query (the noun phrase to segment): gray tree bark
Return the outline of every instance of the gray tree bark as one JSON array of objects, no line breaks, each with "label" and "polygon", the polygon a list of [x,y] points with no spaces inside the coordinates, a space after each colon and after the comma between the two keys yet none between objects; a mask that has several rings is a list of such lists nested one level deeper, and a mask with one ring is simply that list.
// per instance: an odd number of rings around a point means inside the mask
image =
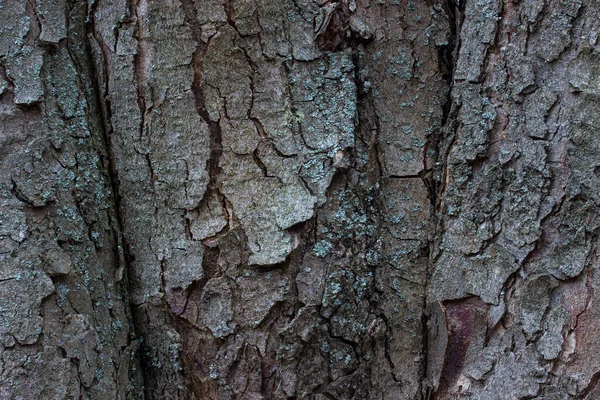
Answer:
[{"label": "gray tree bark", "polygon": [[141,339],[135,334],[129,303],[127,269],[114,197],[114,175],[110,171],[110,157],[100,107],[100,98],[90,42],[86,34],[87,5],[83,3],[6,1],[0,5],[0,97],[0,343],[0,399],[62,399],[89,398],[100,399],[135,398],[143,395],[138,352]]},{"label": "gray tree bark", "polygon": [[599,399],[599,307],[594,295],[599,284],[600,128],[600,3],[596,0],[391,0],[94,0],[7,0],[0,4],[0,275],[0,397],[10,399],[522,399]]}]

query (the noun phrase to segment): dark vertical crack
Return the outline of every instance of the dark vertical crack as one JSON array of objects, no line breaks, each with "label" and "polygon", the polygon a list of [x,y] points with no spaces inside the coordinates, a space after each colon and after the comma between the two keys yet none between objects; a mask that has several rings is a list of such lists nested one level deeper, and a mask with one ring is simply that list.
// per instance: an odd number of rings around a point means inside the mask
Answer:
[{"label": "dark vertical crack", "polygon": [[28,0],[26,3],[26,13],[30,19],[30,23],[29,30],[23,40],[24,45],[32,45],[36,43],[40,37],[42,28],[40,20],[36,9],[37,7],[35,0]]},{"label": "dark vertical crack", "polygon": [[117,244],[116,257],[119,263],[118,267],[127,270],[127,254],[122,235],[123,227],[119,204],[118,175],[108,133],[111,127],[107,126],[108,117],[101,106],[102,100],[99,80],[92,77],[100,77],[91,58],[92,51],[88,36],[93,30],[93,18],[85,24],[87,5],[83,2],[75,2],[69,13],[69,19],[68,50],[84,83],[84,90],[89,107],[87,118],[90,125],[99,133],[98,138],[101,151],[101,158],[107,165],[107,177],[111,189],[113,193],[112,197],[114,212],[113,234]]},{"label": "dark vertical crack", "polygon": [[[68,22],[68,29],[67,48],[80,77],[88,106],[86,113],[87,120],[92,132],[98,132],[95,137],[101,163],[98,167],[103,171],[113,195],[106,196],[111,200],[113,213],[108,213],[115,245],[114,250],[116,264],[115,280],[123,282],[121,293],[128,313],[129,322],[133,332],[131,342],[135,342],[139,336],[139,331],[134,323],[133,312],[129,296],[131,282],[128,277],[131,257],[123,233],[123,219],[121,213],[118,174],[110,137],[111,128],[110,123],[110,105],[103,101],[103,89],[108,90],[107,82],[101,82],[103,75],[97,69],[92,57],[92,46],[89,37],[95,37],[95,22],[94,13],[97,7],[97,2],[93,3],[91,9],[88,14],[88,3],[83,1],[76,1],[67,8]],[[135,375],[139,389],[143,391],[143,381],[141,368],[131,365],[129,373]],[[137,356],[134,363],[143,363]],[[106,53],[101,54],[106,64]],[[104,73],[108,72],[107,68]]]},{"label": "dark vertical crack", "polygon": [[134,66],[137,88],[138,97],[137,99],[140,112],[140,116],[139,139],[141,140],[144,135],[147,121],[147,103],[145,91],[145,83],[144,62],[148,56],[147,44],[142,31],[142,23],[140,20],[141,16],[137,15],[137,7],[135,7],[136,11],[137,27],[137,40],[138,44],[137,51],[134,57]]},{"label": "dark vertical crack", "polygon": [[228,25],[229,24],[241,37],[240,32],[239,32],[235,23],[235,19],[234,17],[235,13],[234,6],[234,0],[224,0],[224,4],[223,4],[225,11]]},{"label": "dark vertical crack", "polygon": [[[428,137],[424,157],[425,168],[423,180],[428,190],[431,203],[430,230],[427,268],[425,273],[423,302],[422,333],[423,343],[421,361],[421,395],[427,400],[435,397],[435,393],[428,376],[429,327],[430,317],[428,313],[428,284],[434,261],[435,250],[437,246],[437,233],[440,229],[438,215],[441,210],[441,200],[443,195],[445,178],[447,171],[447,163],[448,153],[451,146],[449,142],[454,141],[454,132],[456,128],[456,115],[457,111],[453,105],[452,93],[454,80],[455,65],[460,46],[460,30],[462,10],[464,9],[464,1],[452,0],[444,0],[442,5],[448,19],[449,29],[448,44],[439,48],[438,53],[438,67],[443,79],[446,83],[446,97],[442,107],[442,116],[439,128]],[[427,164],[431,159],[431,165]]]},{"label": "dark vertical crack", "polygon": [[[206,169],[209,174],[209,182],[200,205],[205,204],[212,194],[217,194],[227,211],[226,204],[227,200],[221,191],[221,186],[219,178],[221,174],[220,161],[223,152],[222,135],[220,124],[220,119],[215,121],[211,117],[206,106],[202,82],[204,73],[203,66],[204,58],[209,48],[212,36],[205,43],[202,38],[202,28],[198,20],[194,0],[180,0],[186,24],[190,27],[193,39],[197,46],[192,56],[192,66],[194,73],[191,89],[195,100],[196,111],[209,128],[210,142],[210,154],[206,164]],[[203,289],[205,284],[219,270],[218,263],[218,257],[220,250],[218,246],[209,246],[206,239],[203,243],[205,254],[202,265],[206,277],[195,286],[200,293]],[[226,232],[230,226],[228,217],[228,225],[220,232]]]},{"label": "dark vertical crack", "polygon": [[194,95],[195,102],[197,113],[205,122],[208,126],[210,134],[210,156],[207,165],[210,179],[208,191],[214,190],[218,190],[219,184],[218,180],[221,170],[219,166],[219,161],[223,151],[222,142],[222,136],[219,121],[212,120],[207,110],[202,86],[203,70],[203,62],[210,44],[210,37],[206,43],[202,39],[202,28],[197,19],[197,14],[194,2],[193,0],[181,0],[182,8],[184,12],[186,24],[190,27],[193,39],[198,47],[192,56],[192,65],[194,72],[194,77],[191,89]]},{"label": "dark vertical crack", "polygon": [[196,104],[197,112],[208,125],[210,134],[210,155],[207,164],[207,169],[209,173],[209,191],[214,190],[220,192],[219,187],[219,177],[221,170],[219,163],[223,150],[221,129],[218,121],[211,120],[206,108],[204,96],[201,86],[201,78],[202,78],[200,49],[194,53],[193,60],[195,73],[192,88]]}]

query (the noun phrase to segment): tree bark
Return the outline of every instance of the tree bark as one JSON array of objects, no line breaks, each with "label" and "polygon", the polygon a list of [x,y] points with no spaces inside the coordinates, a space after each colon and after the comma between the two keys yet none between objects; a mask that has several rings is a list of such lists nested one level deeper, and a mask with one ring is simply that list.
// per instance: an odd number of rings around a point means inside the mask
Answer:
[{"label": "tree bark", "polygon": [[92,398],[96,399],[139,398],[143,395],[138,353],[140,341],[135,334],[129,305],[128,282],[119,222],[115,207],[113,181],[90,45],[86,32],[87,4],[83,3],[7,1],[1,5],[0,70],[1,143],[0,168],[0,340],[2,347],[0,361],[0,397],[7,399],[41,399]]},{"label": "tree bark", "polygon": [[480,2],[462,1],[456,9],[457,40],[449,116],[444,128],[440,149],[440,180],[436,208],[436,231],[431,249],[427,299],[430,314],[427,377],[435,393],[434,398],[514,399],[594,399],[599,397],[597,352],[598,306],[594,296],[598,283],[599,174],[598,129],[598,44],[600,2],[579,0],[555,2],[489,0]]},{"label": "tree bark", "polygon": [[0,111],[2,145],[0,155],[0,398],[87,399],[598,399],[598,323],[600,311],[593,295],[600,284],[597,259],[600,197],[600,105],[600,29],[598,0],[423,0],[325,0],[113,0],[80,1],[12,0],[0,5]]}]

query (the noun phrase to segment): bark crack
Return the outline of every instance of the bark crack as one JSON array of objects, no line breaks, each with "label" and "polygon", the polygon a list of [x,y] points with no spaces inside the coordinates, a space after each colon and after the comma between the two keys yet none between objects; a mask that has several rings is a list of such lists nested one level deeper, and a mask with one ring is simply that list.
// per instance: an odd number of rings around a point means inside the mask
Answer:
[{"label": "bark crack", "polygon": [[[424,282],[423,308],[424,314],[422,318],[421,333],[423,340],[423,345],[421,359],[421,396],[427,400],[436,398],[436,390],[429,374],[429,346],[430,320],[428,299],[429,283],[432,268],[440,254],[438,248],[439,233],[443,231],[442,220],[438,214],[443,211],[443,199],[448,177],[448,157],[456,137],[456,130],[458,126],[456,119],[458,112],[452,96],[455,79],[456,60],[460,49],[460,34],[464,5],[454,0],[447,0],[442,2],[443,9],[446,14],[449,25],[448,44],[439,48],[438,53],[438,67],[447,85],[446,99],[442,105],[442,113],[440,128],[430,134],[427,138],[424,154],[424,170],[422,178],[428,190],[428,195],[432,204],[430,224],[428,259]],[[432,160],[432,165],[428,165],[428,160]]]}]

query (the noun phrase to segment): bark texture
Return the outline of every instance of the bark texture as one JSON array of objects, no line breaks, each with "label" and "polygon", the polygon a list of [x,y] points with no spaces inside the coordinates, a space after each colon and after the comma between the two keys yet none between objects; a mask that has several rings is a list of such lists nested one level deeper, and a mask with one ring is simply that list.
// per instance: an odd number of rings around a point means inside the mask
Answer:
[{"label": "bark texture", "polygon": [[598,348],[600,309],[594,295],[600,283],[597,254],[600,223],[600,42],[599,2],[595,0],[377,0],[97,0],[93,1],[5,0],[0,3],[0,275],[0,398],[184,399],[593,399],[600,398]]},{"label": "bark texture", "polygon": [[440,147],[440,183],[436,206],[437,227],[432,248],[427,300],[431,317],[428,328],[429,341],[428,378],[437,398],[510,399],[595,399],[599,397],[598,378],[598,302],[595,296],[600,281],[598,271],[599,186],[598,97],[600,2],[571,0],[555,2],[486,0],[460,2],[455,14],[458,30],[449,114]]},{"label": "bark texture", "polygon": [[151,398],[384,398],[416,398],[421,391],[419,377],[423,371],[422,315],[427,259],[427,229],[431,206],[424,180],[428,139],[441,124],[446,84],[439,69],[439,50],[448,44],[448,15],[441,2],[400,4],[225,1],[141,1],[135,4],[99,2],[93,13],[98,65],[106,72],[105,107],[119,184],[120,206],[132,280],[133,315],[142,338],[146,393]]},{"label": "bark texture", "polygon": [[139,398],[143,393],[138,357],[139,342],[134,336],[127,290],[127,274],[110,176],[110,165],[99,104],[90,46],[86,32],[87,3],[6,1],[0,7],[0,202],[0,397],[4,399],[71,399],[78,398],[111,399]]}]

